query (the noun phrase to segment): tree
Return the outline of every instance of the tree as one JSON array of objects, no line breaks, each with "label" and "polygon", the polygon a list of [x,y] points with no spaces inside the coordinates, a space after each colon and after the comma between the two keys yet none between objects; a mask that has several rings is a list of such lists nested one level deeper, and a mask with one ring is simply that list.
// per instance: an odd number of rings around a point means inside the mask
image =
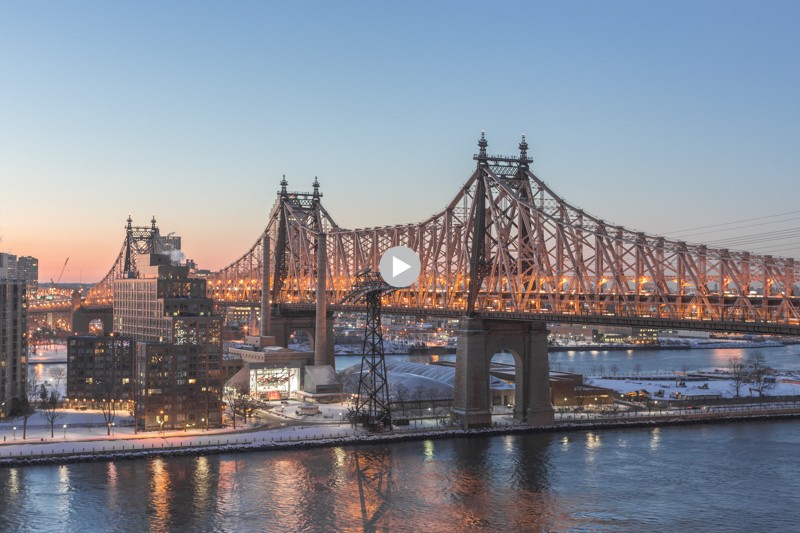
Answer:
[{"label": "tree", "polygon": [[765,356],[760,352],[753,352],[747,359],[747,370],[749,379],[753,384],[760,397],[763,397],[768,390],[775,388],[776,384],[773,374],[773,370],[765,365]]},{"label": "tree", "polygon": [[639,375],[642,369],[640,363],[639,364],[638,362],[634,364],[633,369],[636,375]]},{"label": "tree", "polygon": [[612,373],[612,375],[616,376],[619,371],[619,368],[617,364],[612,364],[610,368],[610,370]]},{"label": "tree", "polygon": [[67,372],[66,367],[62,366],[56,366],[47,371],[53,384],[52,387],[58,391],[62,382],[66,379]]},{"label": "tree", "polygon": [[63,417],[65,414],[63,411],[57,410],[60,402],[60,394],[56,388],[53,388],[48,399],[41,403],[41,409],[40,416],[46,420],[49,424],[51,429],[51,438],[54,438],[54,428],[56,421]]},{"label": "tree", "polygon": [[414,398],[417,402],[417,405],[419,413],[421,416],[422,408],[422,401],[425,393],[425,389],[421,384],[415,388],[414,393]]},{"label": "tree", "polygon": [[606,369],[604,365],[602,364],[601,363],[598,367],[598,371],[601,377],[605,375]]},{"label": "tree", "polygon": [[39,399],[40,389],[37,385],[36,378],[35,376],[29,376],[25,384],[25,394],[20,398],[19,409],[19,415],[23,420],[23,440],[26,440],[27,430],[27,424],[28,420],[36,411],[37,400]]},{"label": "tree", "polygon": [[233,429],[236,430],[236,414],[237,392],[236,388],[230,387],[226,387],[223,393],[223,397],[228,410],[232,419]]},{"label": "tree", "polygon": [[360,373],[343,370],[338,373],[340,380],[342,384],[342,390],[347,393],[354,394],[358,392],[358,380]]},{"label": "tree", "polygon": [[248,410],[251,406],[250,398],[246,391],[246,387],[242,385],[238,385],[234,387],[226,387],[223,396],[229,410],[233,425],[233,429],[236,429],[236,423],[237,415],[247,423],[247,418]]},{"label": "tree", "polygon": [[748,373],[745,365],[741,357],[731,357],[728,362],[728,368],[732,381],[731,386],[734,390],[736,398],[739,398],[741,389],[748,377]]},{"label": "tree", "polygon": [[100,408],[107,426],[107,435],[111,435],[111,429],[112,425],[115,421],[117,408],[116,404],[114,400],[107,400],[103,399],[100,403]]},{"label": "tree", "polygon": [[40,405],[46,402],[48,398],[48,393],[46,385],[44,383],[40,384],[38,389],[39,393],[38,393]]},{"label": "tree", "polygon": [[439,391],[435,388],[426,388],[426,396],[429,402],[430,409],[432,413],[436,406],[435,407],[436,402],[439,398]]},{"label": "tree", "polygon": [[408,396],[408,390],[406,386],[402,383],[398,383],[393,387],[394,391],[394,397],[396,404],[399,404],[401,410],[401,414],[405,419],[406,413],[406,407],[405,403]]}]

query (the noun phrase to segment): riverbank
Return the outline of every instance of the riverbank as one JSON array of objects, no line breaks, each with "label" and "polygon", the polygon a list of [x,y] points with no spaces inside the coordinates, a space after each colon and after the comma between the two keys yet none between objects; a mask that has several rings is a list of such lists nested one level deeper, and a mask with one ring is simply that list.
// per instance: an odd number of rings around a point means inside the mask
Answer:
[{"label": "riverbank", "polygon": [[354,434],[335,435],[333,430],[321,431],[317,429],[313,434],[268,436],[263,432],[238,433],[236,437],[206,436],[200,435],[196,442],[179,442],[177,446],[163,443],[158,448],[155,443],[129,444],[115,442],[109,450],[104,448],[100,451],[77,451],[79,442],[64,443],[59,450],[35,449],[36,445],[30,446],[30,450],[11,452],[5,457],[0,456],[0,467],[91,462],[177,456],[207,455],[278,450],[347,446],[414,441],[434,439],[446,439],[530,433],[544,433],[592,430],[766,421],[800,418],[800,407],[755,409],[736,412],[702,412],[678,414],[672,413],[650,415],[632,419],[613,417],[603,418],[560,420],[549,426],[533,426],[525,424],[506,425],[476,429],[444,428],[439,429],[405,430],[380,434],[367,434],[359,430]]}]

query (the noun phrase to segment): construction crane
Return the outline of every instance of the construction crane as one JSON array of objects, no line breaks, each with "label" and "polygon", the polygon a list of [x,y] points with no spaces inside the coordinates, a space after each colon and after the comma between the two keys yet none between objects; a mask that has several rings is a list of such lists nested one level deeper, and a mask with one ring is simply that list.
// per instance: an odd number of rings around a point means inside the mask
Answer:
[{"label": "construction crane", "polygon": [[57,282],[58,283],[59,283],[64,273],[66,267],[69,260],[69,257],[67,257],[64,263],[56,281],[55,282],[51,276],[51,288],[54,293],[55,291]]}]

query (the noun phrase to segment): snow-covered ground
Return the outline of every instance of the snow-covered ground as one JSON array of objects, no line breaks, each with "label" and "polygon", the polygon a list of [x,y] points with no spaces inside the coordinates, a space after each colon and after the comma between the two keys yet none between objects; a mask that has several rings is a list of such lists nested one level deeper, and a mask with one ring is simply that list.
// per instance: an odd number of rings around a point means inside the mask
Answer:
[{"label": "snow-covered ground", "polygon": [[[231,428],[187,431],[143,432],[134,435],[133,427],[115,426],[109,437],[100,411],[66,412],[65,417],[57,422],[54,438],[50,438],[50,427],[38,427],[45,423],[37,414],[29,419],[28,438],[23,442],[21,420],[0,423],[0,458],[24,455],[42,455],[66,453],[95,453],[125,450],[141,450],[209,445],[213,446],[288,442],[358,436],[368,436],[364,430],[352,427],[349,423],[320,418],[316,424],[309,420],[305,425],[300,420],[314,417],[298,417],[294,415],[295,405],[291,405],[292,416],[286,413],[287,421],[285,426],[268,429],[259,429],[251,424],[244,428],[237,423],[237,431]],[[410,432],[435,429],[442,426],[434,419],[424,419],[411,426],[397,429],[402,432]],[[514,425],[508,417],[496,417],[497,425]],[[329,415],[337,411],[335,406],[323,406],[323,412]],[[84,427],[80,425],[92,423],[99,424],[104,427]]]},{"label": "snow-covered ground", "polygon": [[[670,399],[670,395],[674,392],[679,392],[683,395],[701,395],[718,394],[725,398],[732,398],[736,395],[732,379],[712,379],[700,381],[685,381],[685,386],[677,386],[681,382],[682,376],[676,376],[676,379],[651,380],[638,380],[634,378],[620,379],[614,379],[607,377],[586,377],[584,381],[590,385],[612,389],[622,393],[638,391],[643,389],[652,394],[659,390],[664,390],[664,399]],[[777,375],[775,386],[766,392],[767,396],[779,396],[800,395],[800,377],[789,373]],[[740,396],[750,396],[749,384],[745,383],[740,390]],[[753,395],[758,396],[754,390]]]}]

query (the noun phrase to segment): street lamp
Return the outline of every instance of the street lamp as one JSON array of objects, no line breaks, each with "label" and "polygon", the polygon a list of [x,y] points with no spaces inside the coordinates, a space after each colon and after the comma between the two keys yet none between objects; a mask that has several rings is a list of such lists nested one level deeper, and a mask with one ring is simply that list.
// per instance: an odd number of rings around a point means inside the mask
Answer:
[{"label": "street lamp", "polygon": [[67,425],[65,424],[63,425],[64,439],[66,438],[66,431]]},{"label": "street lamp", "polygon": [[16,432],[17,428],[15,425],[13,428],[14,434],[13,432],[14,440],[16,440]]}]

